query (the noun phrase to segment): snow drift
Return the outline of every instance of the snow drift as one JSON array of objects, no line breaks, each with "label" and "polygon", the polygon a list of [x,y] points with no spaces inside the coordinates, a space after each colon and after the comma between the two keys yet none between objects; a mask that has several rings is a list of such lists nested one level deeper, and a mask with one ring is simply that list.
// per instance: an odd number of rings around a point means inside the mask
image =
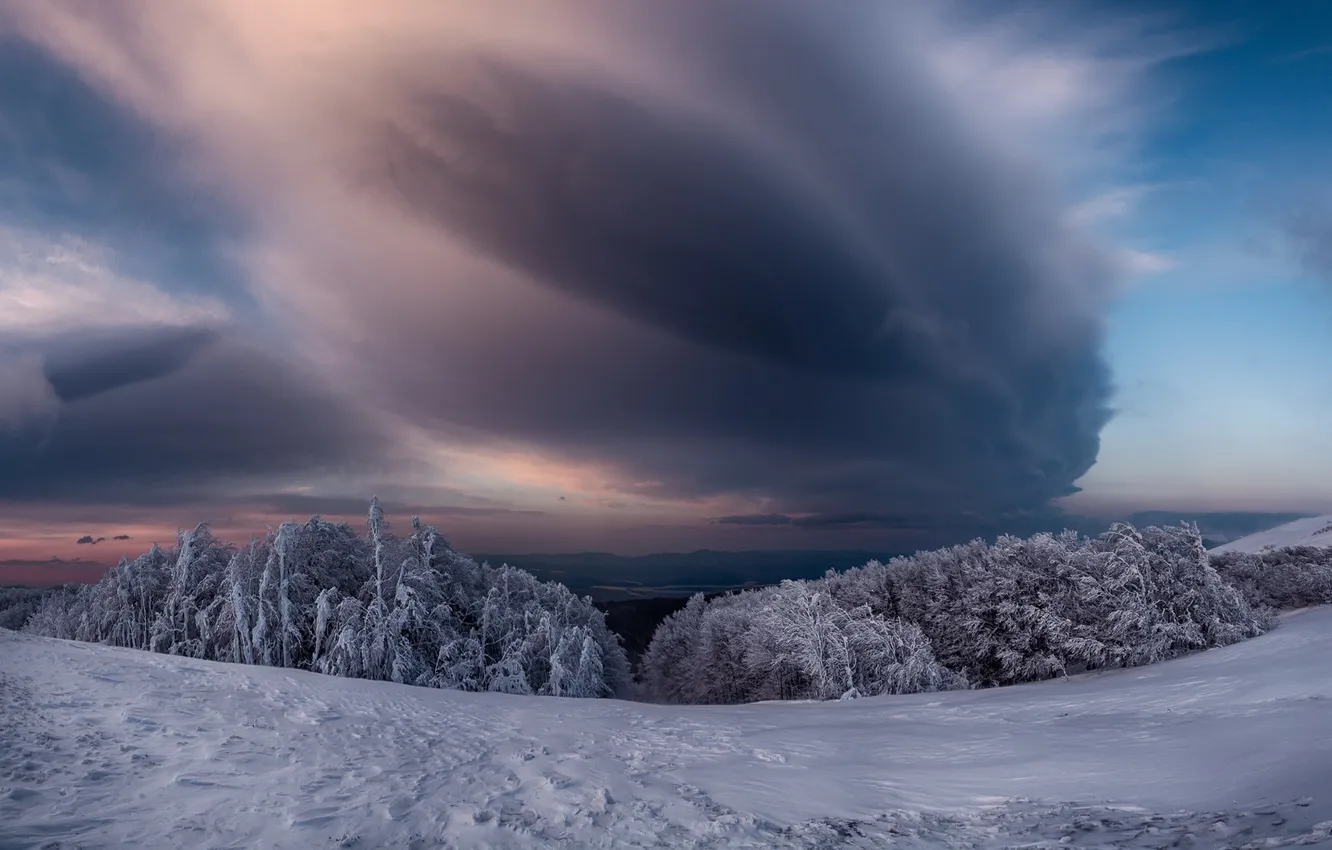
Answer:
[{"label": "snow drift", "polygon": [[1292,547],[1332,547],[1332,514],[1322,516],[1301,519],[1226,543],[1211,550],[1213,554],[1222,554],[1231,552],[1250,553],[1259,553],[1266,549]]}]

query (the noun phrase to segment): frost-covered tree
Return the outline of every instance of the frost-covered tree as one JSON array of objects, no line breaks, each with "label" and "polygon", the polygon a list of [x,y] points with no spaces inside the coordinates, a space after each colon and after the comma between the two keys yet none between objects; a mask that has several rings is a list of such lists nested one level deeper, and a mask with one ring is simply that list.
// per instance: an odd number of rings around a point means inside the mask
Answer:
[{"label": "frost-covered tree", "polygon": [[301,568],[301,528],[294,523],[288,522],[280,526],[270,553],[270,562],[276,561],[277,571],[277,601],[278,653],[281,667],[294,667],[301,654],[304,618],[300,597],[305,578]]},{"label": "frost-covered tree", "polygon": [[364,606],[357,598],[344,596],[335,588],[325,588],[320,594],[315,604],[316,618],[314,630],[316,641],[313,662],[314,669],[327,674],[358,678],[365,677],[363,662]]},{"label": "frost-covered tree", "polygon": [[390,564],[393,556],[390,550],[395,542],[377,497],[372,497],[367,523],[372,543],[373,577],[363,593],[366,599],[361,640],[362,655],[361,667],[367,677],[386,680],[392,677],[394,662],[394,639],[390,617],[390,606],[392,599],[392,578]]},{"label": "frost-covered tree", "polygon": [[1129,666],[1159,661],[1189,651],[1228,644],[1263,633],[1274,624],[1269,614],[1254,609],[1236,588],[1225,583],[1211,564],[1196,525],[1167,528],[1150,527],[1141,531],[1119,523],[1099,540],[1106,557],[1106,582],[1112,593],[1113,609],[1106,614],[1105,640],[1112,663]]},{"label": "frost-covered tree", "polygon": [[934,656],[930,643],[918,627],[879,615],[868,604],[845,609],[820,582],[786,581],[777,587],[726,595],[707,602],[699,595],[660,625],[644,658],[643,683],[645,695],[656,701],[682,703],[732,703],[771,699],[823,699],[938,690],[965,687],[965,679],[941,666]]},{"label": "frost-covered tree", "polygon": [[442,587],[441,574],[435,565],[438,551],[446,545],[435,528],[421,525],[419,517],[412,517],[413,534],[406,542],[406,555],[398,571],[392,608],[389,614],[388,630],[393,657],[389,676],[393,681],[431,686],[437,683],[435,663],[443,646],[455,637],[459,627]]},{"label": "frost-covered tree", "polygon": [[202,658],[207,656],[213,636],[213,619],[217,610],[213,604],[224,568],[231,558],[231,548],[214,537],[207,523],[201,523],[195,529],[180,531],[164,600],[154,619],[150,640],[151,648],[156,651]]},{"label": "frost-covered tree", "polygon": [[59,639],[76,639],[75,630],[75,622],[78,588],[70,586],[66,586],[42,597],[37,608],[25,625],[25,631]]},{"label": "frost-covered tree", "polygon": [[761,612],[758,594],[752,591],[727,595],[714,601],[700,625],[700,630],[694,648],[696,653],[695,674],[686,684],[682,695],[690,702],[728,704],[752,700],[768,677],[753,664],[751,648],[762,640],[755,626]]},{"label": "frost-covered tree", "polygon": [[23,628],[42,603],[43,598],[53,593],[59,592],[58,588],[41,588],[9,587],[0,589],[0,628],[14,630],[19,630]]},{"label": "frost-covered tree", "polygon": [[482,645],[475,632],[453,638],[441,648],[435,664],[436,678],[440,687],[470,691],[485,691],[486,680],[484,652]]},{"label": "frost-covered tree", "polygon": [[251,639],[256,663],[265,666],[271,666],[276,663],[275,644],[275,633],[277,618],[277,587],[278,581],[275,549],[276,535],[271,530],[264,539],[265,563],[259,574],[257,592],[253,602],[254,622]]},{"label": "frost-covered tree", "polygon": [[214,539],[206,524],[180,534],[173,550],[152,549],[142,557],[123,561],[96,584],[45,593],[24,616],[27,630],[40,634],[227,661],[309,669],[327,674],[389,680],[417,685],[585,697],[629,694],[631,681],[624,649],[591,601],[511,567],[490,568],[452,550],[438,530],[413,518],[410,537],[394,538],[377,498],[371,502],[365,540],[348,526],[314,517],[304,524],[289,522],[238,551]]},{"label": "frost-covered tree", "polygon": [[257,577],[266,558],[257,539],[252,539],[248,546],[234,553],[228,565],[219,590],[219,598],[223,601],[217,620],[218,647],[215,656],[219,660],[249,664],[257,664],[253,643],[253,627],[257,589]]},{"label": "frost-covered tree", "polygon": [[506,566],[494,569],[483,565],[484,583],[489,586],[474,615],[475,633],[483,663],[481,678],[484,689],[514,692],[526,688],[535,693],[550,693],[551,654],[570,630],[584,630],[568,640],[570,645],[581,647],[585,644],[584,633],[592,639],[591,649],[600,654],[605,695],[627,695],[631,685],[628,663],[618,637],[607,629],[603,614],[594,607],[589,599],[577,597],[561,584],[538,581],[528,573]]},{"label": "frost-covered tree", "polygon": [[1332,604],[1332,547],[1317,547],[1299,546],[1269,549],[1255,554],[1232,552],[1211,556],[1211,563],[1225,581],[1235,586],[1252,605],[1280,610],[1323,604]]},{"label": "frost-covered tree", "polygon": [[[704,601],[700,596],[660,625],[642,661],[644,695],[662,702],[723,702],[778,698],[817,698],[961,687],[964,680],[983,687],[1039,680],[1089,668],[1143,664],[1253,636],[1271,627],[1274,622],[1211,566],[1196,527],[1136,529],[1122,523],[1095,540],[1072,533],[980,541],[867,565],[818,579]],[[1293,569],[1262,575],[1255,561],[1236,558],[1222,562],[1260,598],[1265,591],[1284,600],[1321,598],[1316,570],[1304,570],[1300,592],[1291,591]]]},{"label": "frost-covered tree", "polygon": [[611,695],[611,687],[607,684],[605,650],[588,630],[582,627],[575,627],[572,634],[560,637],[562,642],[566,642],[569,647],[579,646],[577,662],[563,686],[561,695],[571,697],[601,697]]},{"label": "frost-covered tree", "polygon": [[1069,618],[1067,588],[1073,549],[1047,534],[1024,540],[1009,536],[1000,537],[994,545],[961,562],[960,581],[947,609],[953,619],[941,621],[950,632],[940,658],[964,672],[980,685],[996,685],[1038,680],[1066,674],[1069,661],[1089,661],[1081,655],[1094,650],[1095,644],[1086,644],[1077,624]]},{"label": "frost-covered tree", "polygon": [[697,593],[690,598],[684,608],[669,616],[658,625],[641,661],[640,673],[644,694],[652,701],[668,703],[686,702],[685,696],[694,667],[695,646],[702,629],[703,617],[709,606],[702,593]]},{"label": "frost-covered tree", "polygon": [[763,608],[760,633],[750,636],[758,659],[770,669],[782,672],[784,680],[802,683],[795,696],[823,700],[890,693],[905,693],[952,688],[963,683],[935,661],[929,642],[917,627],[882,618],[865,605],[850,609],[840,607],[820,584],[787,581],[770,594],[771,599]]},{"label": "frost-covered tree", "polygon": [[392,577],[390,569],[392,558],[391,548],[393,541],[389,524],[386,519],[378,498],[374,496],[371,500],[367,522],[371,538],[374,579],[373,592],[374,598],[386,606],[387,600],[393,596]]}]

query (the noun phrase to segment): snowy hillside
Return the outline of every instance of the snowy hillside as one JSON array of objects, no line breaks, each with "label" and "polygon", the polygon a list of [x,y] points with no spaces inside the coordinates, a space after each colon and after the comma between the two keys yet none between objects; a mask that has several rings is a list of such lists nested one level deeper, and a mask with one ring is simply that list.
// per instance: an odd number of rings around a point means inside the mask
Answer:
[{"label": "snowy hillside", "polygon": [[1213,553],[1235,552],[1257,553],[1269,547],[1314,546],[1332,547],[1332,514],[1317,517],[1300,519],[1262,532],[1255,533],[1211,549]]},{"label": "snowy hillside", "polygon": [[447,691],[181,658],[0,631],[0,848],[75,847],[826,847],[1055,846],[1064,837],[1080,846],[1164,847],[1192,833],[1195,847],[1332,842],[1332,607],[1294,612],[1269,636],[1156,665],[1007,688],[833,702],[684,707]]}]

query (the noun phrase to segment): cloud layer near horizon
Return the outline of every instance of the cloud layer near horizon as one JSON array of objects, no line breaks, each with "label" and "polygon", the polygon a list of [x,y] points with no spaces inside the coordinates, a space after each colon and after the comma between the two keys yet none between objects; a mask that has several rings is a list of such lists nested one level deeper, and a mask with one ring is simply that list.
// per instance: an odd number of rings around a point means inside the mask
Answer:
[{"label": "cloud layer near horizon", "polygon": [[31,382],[45,385],[57,404],[47,413],[0,437],[0,499],[65,499],[135,504],[171,504],[187,494],[194,499],[218,483],[340,467],[355,458],[367,465],[390,452],[385,440],[366,414],[325,391],[309,387],[300,372],[261,351],[206,329],[141,328],[114,334],[48,338],[27,345],[47,352]]},{"label": "cloud layer near horizon", "polygon": [[[1103,312],[1123,269],[1070,216],[1059,145],[1076,135],[1078,155],[1125,131],[1115,98],[1146,60],[1097,57],[1102,44],[1022,42],[1011,22],[934,17],[903,4],[691,2],[662,5],[574,2],[500,11],[448,4],[164,4],[144,1],[105,6],[55,2],[11,11],[4,21],[27,60],[97,107],[124,138],[152,137],[166,169],[137,194],[87,151],[16,143],[0,163],[9,181],[25,168],[50,178],[29,193],[30,221],[48,230],[70,204],[63,173],[140,226],[72,221],[66,229],[114,244],[118,255],[157,258],[96,277],[107,292],[150,278],[170,296],[172,322],[137,328],[134,345],[77,317],[7,335],[25,370],[0,371],[0,386],[24,387],[0,418],[27,423],[0,437],[0,462],[22,470],[0,484],[0,496],[143,499],[194,484],[357,470],[382,477],[413,466],[391,443],[410,432],[420,466],[473,451],[531,453],[562,469],[593,469],[607,490],[654,501],[718,500],[741,509],[734,524],[786,524],[780,517],[912,516],[1035,509],[1068,492],[1095,461],[1111,388],[1101,351]],[[198,275],[173,250],[143,248],[142,233],[193,251]],[[166,225],[177,207],[190,211],[179,245]],[[118,155],[145,167],[130,144]]]}]

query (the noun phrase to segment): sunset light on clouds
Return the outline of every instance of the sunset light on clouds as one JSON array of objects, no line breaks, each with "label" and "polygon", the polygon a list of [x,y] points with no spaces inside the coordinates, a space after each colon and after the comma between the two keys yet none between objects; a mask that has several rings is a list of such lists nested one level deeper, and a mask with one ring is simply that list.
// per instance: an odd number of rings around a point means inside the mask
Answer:
[{"label": "sunset light on clouds", "polygon": [[1332,54],[1309,52],[1332,28],[1318,4],[1290,3],[1280,15],[1239,3],[1080,4],[1077,21],[1048,4],[515,2],[15,2],[0,3],[0,300],[0,584],[79,575],[74,559],[104,565],[207,518],[224,538],[243,539],[291,516],[358,517],[372,492],[395,514],[428,516],[463,549],[500,552],[895,547],[953,542],[1010,520],[1033,528],[1069,513],[1100,516],[1147,509],[1332,512],[1332,230],[1327,133],[1332,132]]}]

